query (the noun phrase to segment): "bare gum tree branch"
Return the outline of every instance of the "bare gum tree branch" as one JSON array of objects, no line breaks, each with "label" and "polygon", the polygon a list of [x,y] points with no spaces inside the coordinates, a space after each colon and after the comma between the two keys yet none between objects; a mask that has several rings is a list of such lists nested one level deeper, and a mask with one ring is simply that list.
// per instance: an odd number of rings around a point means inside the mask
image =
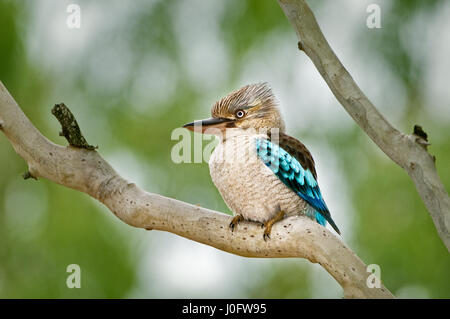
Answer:
[{"label": "bare gum tree branch", "polygon": [[29,170],[26,177],[45,178],[61,185],[83,192],[100,201],[125,223],[135,227],[165,231],[196,241],[239,256],[269,258],[292,257],[305,258],[314,263],[319,263],[342,287],[346,298],[393,298],[393,296],[382,284],[380,288],[369,288],[366,282],[369,275],[366,265],[338,238],[325,228],[305,217],[290,217],[276,224],[272,231],[272,239],[267,242],[263,240],[261,228],[257,224],[243,222],[232,234],[228,227],[231,217],[227,215],[159,195],[146,192],[123,178],[88,144],[81,134],[71,113],[61,109],[62,104],[56,105],[53,112],[63,126],[63,134],[69,141],[70,145],[66,147],[54,144],[42,135],[29,120],[0,81],[0,128],[15,150],[27,162]]},{"label": "bare gum tree branch", "polygon": [[428,143],[426,134],[419,126],[415,126],[413,134],[407,135],[400,132],[389,123],[364,94],[332,50],[320,29],[314,15],[305,0],[277,0],[280,6],[297,33],[299,39],[298,48],[303,50],[312,61],[326,82],[337,99],[354,120],[379,147],[388,156],[396,163],[405,170],[413,181],[420,196],[431,216],[440,237],[450,252],[450,198],[438,175],[435,165],[435,157],[429,154],[427,150]]}]

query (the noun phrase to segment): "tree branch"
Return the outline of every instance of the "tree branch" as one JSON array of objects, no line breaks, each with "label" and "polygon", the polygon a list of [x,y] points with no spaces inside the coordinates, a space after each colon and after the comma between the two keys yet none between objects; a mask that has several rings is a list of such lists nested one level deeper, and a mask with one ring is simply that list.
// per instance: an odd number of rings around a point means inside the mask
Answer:
[{"label": "tree branch", "polygon": [[426,151],[428,143],[425,132],[420,128],[420,135],[414,128],[414,134],[406,135],[400,132],[388,122],[363,93],[332,50],[320,29],[312,11],[304,0],[278,0],[279,4],[290,22],[296,31],[299,39],[299,48],[309,56],[337,99],[354,120],[379,147],[386,154],[396,163],[406,171],[413,181],[420,196],[429,211],[439,235],[450,252],[450,198],[436,171],[435,158]]},{"label": "tree branch", "polygon": [[291,257],[305,258],[314,263],[318,263],[343,287],[345,298],[392,298],[393,296],[382,284],[380,288],[369,288],[366,283],[368,276],[366,265],[338,238],[325,228],[305,217],[290,217],[274,225],[271,240],[264,242],[260,226],[253,223],[242,222],[233,233],[229,230],[230,216],[173,199],[146,192],[119,176],[109,164],[94,150],[70,146],[65,147],[54,144],[46,138],[36,129],[0,82],[0,127],[18,154],[27,162],[31,176],[45,178],[59,184],[85,193],[103,203],[120,219],[131,226],[170,232],[197,242],[205,244],[230,253],[246,257],[261,257],[268,258]]},{"label": "tree branch", "polygon": [[52,110],[52,114],[56,117],[62,126],[62,130],[59,135],[64,136],[71,146],[92,150],[96,149],[96,147],[89,145],[82,134],[77,122],[70,110],[66,107],[64,103],[56,104],[55,105]]}]

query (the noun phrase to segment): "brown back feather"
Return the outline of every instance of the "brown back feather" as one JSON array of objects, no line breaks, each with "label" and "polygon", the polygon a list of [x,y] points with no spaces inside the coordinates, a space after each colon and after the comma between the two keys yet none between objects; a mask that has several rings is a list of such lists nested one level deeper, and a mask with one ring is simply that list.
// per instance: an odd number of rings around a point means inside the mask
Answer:
[{"label": "brown back feather", "polygon": [[[284,133],[280,132],[279,135],[279,140],[278,145],[282,148],[292,156],[297,159],[304,169],[309,169],[313,175],[317,182],[317,176],[315,168],[315,164],[313,158],[311,154],[304,144],[295,138],[288,135]],[[278,141],[272,140],[273,143]],[[269,131],[269,138],[271,138]]]}]

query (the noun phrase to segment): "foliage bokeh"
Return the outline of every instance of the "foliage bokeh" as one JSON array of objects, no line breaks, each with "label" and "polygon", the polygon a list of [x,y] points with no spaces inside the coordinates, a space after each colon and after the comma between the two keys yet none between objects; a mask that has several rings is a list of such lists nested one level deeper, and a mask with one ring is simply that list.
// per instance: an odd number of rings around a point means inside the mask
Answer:
[{"label": "foliage bokeh", "polygon": [[[383,283],[398,297],[450,298],[450,256],[438,236],[431,219],[408,176],[384,155],[352,121],[334,98],[306,56],[297,50],[295,34],[276,2],[271,0],[183,1],[76,1],[82,9],[82,29],[68,29],[65,23],[69,1],[2,1],[0,5],[0,78],[27,115],[43,134],[56,143],[66,143],[58,134],[58,124],[49,112],[53,104],[63,102],[72,109],[89,143],[100,146],[99,151],[120,173],[149,191],[224,212],[229,212],[210,180],[207,164],[175,164],[171,159],[171,131],[187,122],[208,116],[209,108],[216,99],[248,82],[268,81],[281,101],[289,133],[305,142],[315,155],[321,183],[337,214],[335,220],[343,226],[343,238],[366,263],[381,265]],[[44,180],[23,180],[20,175],[26,171],[26,165],[4,137],[0,138],[0,298],[238,297],[304,298],[341,297],[341,289],[324,270],[303,260],[251,260],[229,255],[173,235],[136,229],[124,224],[98,203],[85,195]],[[450,96],[440,88],[447,86],[437,76],[450,70],[446,56],[438,51],[450,52],[448,41],[449,23],[436,24],[450,8],[446,1],[370,1],[309,1],[330,43],[362,88],[390,121],[401,130],[407,132],[417,123],[423,126],[432,141],[430,152],[436,156],[438,171],[446,187],[450,188]],[[381,6],[382,29],[368,29],[365,24],[368,3],[377,3]],[[82,289],[68,289],[66,266],[75,263],[82,268]]]}]

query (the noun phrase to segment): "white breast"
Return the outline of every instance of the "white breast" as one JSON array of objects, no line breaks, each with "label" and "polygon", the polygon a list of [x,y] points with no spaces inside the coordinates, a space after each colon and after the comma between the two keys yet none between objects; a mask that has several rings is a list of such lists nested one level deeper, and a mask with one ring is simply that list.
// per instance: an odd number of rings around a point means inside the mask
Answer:
[{"label": "white breast", "polygon": [[243,134],[233,136],[225,141],[220,143],[215,149],[209,161],[210,173],[213,181],[229,208],[236,214],[241,214],[245,219],[254,221],[263,222],[267,221],[277,213],[276,208],[278,204],[282,208],[287,215],[301,214],[307,208],[307,204],[296,194],[280,181],[278,177],[257,157],[255,142],[256,138],[268,138],[264,135],[249,135]]}]

